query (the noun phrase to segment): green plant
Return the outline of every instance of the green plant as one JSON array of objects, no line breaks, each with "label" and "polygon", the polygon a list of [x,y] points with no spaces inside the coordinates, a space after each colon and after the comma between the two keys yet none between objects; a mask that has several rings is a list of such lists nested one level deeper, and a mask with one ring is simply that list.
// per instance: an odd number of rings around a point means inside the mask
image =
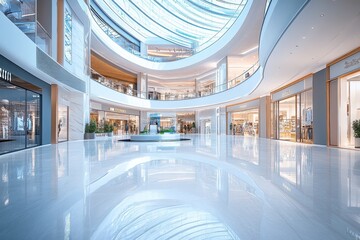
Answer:
[{"label": "green plant", "polygon": [[86,123],[85,126],[85,133],[90,133],[90,128],[89,123]]},{"label": "green plant", "polygon": [[95,120],[91,120],[89,124],[88,133],[95,133],[96,129],[97,129],[97,125]]},{"label": "green plant", "polygon": [[356,138],[360,138],[360,120],[355,120],[354,122],[353,120],[352,126],[354,133],[354,137]]},{"label": "green plant", "polygon": [[109,132],[113,132],[114,130],[114,126],[111,124],[109,124]]}]

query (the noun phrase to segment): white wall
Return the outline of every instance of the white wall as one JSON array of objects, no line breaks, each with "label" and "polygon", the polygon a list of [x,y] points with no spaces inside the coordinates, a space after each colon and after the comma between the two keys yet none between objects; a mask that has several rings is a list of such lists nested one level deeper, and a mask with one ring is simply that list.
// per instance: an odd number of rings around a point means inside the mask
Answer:
[{"label": "white wall", "polygon": [[64,88],[60,87],[59,88],[59,92],[58,97],[59,95],[58,103],[64,106],[68,106],[69,108],[69,140],[79,140],[83,139],[84,129],[84,118],[86,109],[87,109],[84,103],[84,95],[86,94],[76,92],[72,92]]}]

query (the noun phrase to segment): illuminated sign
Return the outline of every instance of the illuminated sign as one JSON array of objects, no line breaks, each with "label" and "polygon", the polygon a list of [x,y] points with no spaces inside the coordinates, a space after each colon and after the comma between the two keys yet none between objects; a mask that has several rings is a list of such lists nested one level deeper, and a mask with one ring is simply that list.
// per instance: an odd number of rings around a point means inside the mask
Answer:
[{"label": "illuminated sign", "polygon": [[117,108],[110,107],[109,110],[113,112],[122,113],[126,113],[126,110]]},{"label": "illuminated sign", "polygon": [[0,67],[0,78],[6,81],[7,81],[11,82],[12,78],[12,73]]}]

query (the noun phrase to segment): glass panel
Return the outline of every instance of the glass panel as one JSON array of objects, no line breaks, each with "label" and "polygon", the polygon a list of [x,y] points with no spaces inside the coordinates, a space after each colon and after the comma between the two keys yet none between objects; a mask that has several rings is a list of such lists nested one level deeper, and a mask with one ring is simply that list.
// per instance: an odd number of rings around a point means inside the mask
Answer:
[{"label": "glass panel", "polygon": [[66,106],[61,105],[59,106],[58,115],[58,140],[59,142],[68,140],[68,107]]},{"label": "glass panel", "polygon": [[295,96],[279,101],[279,114],[278,119],[279,135],[279,139],[284,140],[292,141],[296,141],[296,100]]},{"label": "glass panel", "polygon": [[4,13],[11,21],[33,41],[35,42],[36,26],[36,13],[35,11],[36,1],[32,0],[24,1],[8,1],[2,0],[0,3],[0,11]]},{"label": "glass panel", "polygon": [[64,50],[65,60],[70,64],[72,64],[72,15],[71,11],[66,8],[65,9],[64,30]]},{"label": "glass panel", "polygon": [[40,95],[31,91],[27,91],[27,116],[26,120],[27,134],[27,147],[31,147],[33,146],[40,145]]},{"label": "glass panel", "polygon": [[25,90],[8,83],[0,81],[0,135],[0,154],[8,152],[25,148],[25,127],[26,122],[25,101]]},{"label": "glass panel", "polygon": [[181,1],[145,1],[141,0],[127,1],[123,1],[105,0],[106,5],[117,15],[118,19],[117,24],[123,28],[129,33],[133,32],[147,39],[158,37],[183,47],[201,50],[210,45],[226,32],[241,13],[247,1],[245,0],[230,4],[222,1],[210,2],[201,0]]},{"label": "glass panel", "polygon": [[49,35],[43,27],[38,22],[37,26],[36,43],[38,47],[46,53],[50,55],[51,53],[51,39]]},{"label": "glass panel", "polygon": [[313,94],[312,90],[310,90],[305,92],[301,93],[301,137],[303,142],[313,143]]},{"label": "glass panel", "polygon": [[349,141],[352,146],[355,144],[355,140],[352,128],[352,122],[355,120],[360,120],[360,103],[359,99],[360,93],[360,76],[358,76],[350,80],[349,83],[349,99],[350,107],[349,112],[350,117],[349,126],[348,126],[350,134],[349,135]]},{"label": "glass panel", "polygon": [[259,113],[258,108],[254,108],[256,109],[245,110],[247,111],[236,112],[232,113],[232,122],[231,120],[232,128],[232,133],[233,135],[252,136],[258,136],[258,125]]}]

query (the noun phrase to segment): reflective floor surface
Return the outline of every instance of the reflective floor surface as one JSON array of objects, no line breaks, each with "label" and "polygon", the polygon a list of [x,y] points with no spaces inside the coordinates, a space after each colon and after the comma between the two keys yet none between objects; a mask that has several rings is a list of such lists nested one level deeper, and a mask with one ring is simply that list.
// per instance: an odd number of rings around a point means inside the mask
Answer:
[{"label": "reflective floor surface", "polygon": [[340,149],[239,136],[187,135],[192,140],[177,142],[120,142],[115,139],[78,141],[40,147],[0,156],[0,239],[186,239],[285,239],[289,240],[304,239],[360,239],[360,151]]}]

